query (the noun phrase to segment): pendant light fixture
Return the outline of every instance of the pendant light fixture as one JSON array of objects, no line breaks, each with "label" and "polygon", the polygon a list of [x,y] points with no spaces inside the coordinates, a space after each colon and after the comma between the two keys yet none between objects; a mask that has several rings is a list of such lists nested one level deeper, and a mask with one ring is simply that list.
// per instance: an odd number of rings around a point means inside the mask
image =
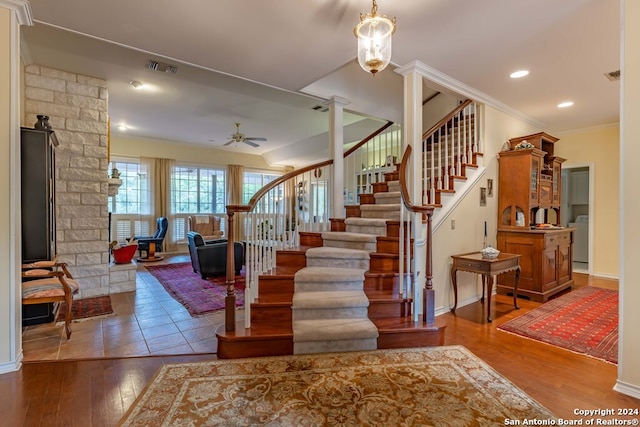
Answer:
[{"label": "pendant light fixture", "polygon": [[360,13],[360,22],[354,27],[354,34],[358,40],[358,61],[361,67],[366,71],[374,75],[378,72],[383,70],[389,63],[391,59],[392,47],[392,36],[396,29],[396,18],[391,19],[384,15],[377,15],[378,8],[376,0],[372,0],[373,5],[370,13],[364,14]]}]

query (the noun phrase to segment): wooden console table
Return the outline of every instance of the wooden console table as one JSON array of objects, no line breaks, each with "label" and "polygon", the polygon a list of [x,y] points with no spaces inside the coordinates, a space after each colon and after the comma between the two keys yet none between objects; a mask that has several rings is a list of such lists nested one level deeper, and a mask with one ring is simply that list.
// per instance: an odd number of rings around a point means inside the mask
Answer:
[{"label": "wooden console table", "polygon": [[517,299],[518,284],[520,273],[519,254],[500,253],[497,258],[493,259],[483,258],[481,252],[473,252],[451,256],[453,259],[453,264],[451,270],[451,277],[454,293],[454,305],[451,310],[454,314],[457,307],[458,298],[456,274],[458,270],[476,273],[482,275],[482,284],[483,286],[481,302],[484,303],[485,289],[487,285],[487,322],[492,322],[490,313],[491,305],[491,297],[494,281],[492,276],[515,270],[514,290],[513,294],[514,298],[514,307],[518,310]]}]

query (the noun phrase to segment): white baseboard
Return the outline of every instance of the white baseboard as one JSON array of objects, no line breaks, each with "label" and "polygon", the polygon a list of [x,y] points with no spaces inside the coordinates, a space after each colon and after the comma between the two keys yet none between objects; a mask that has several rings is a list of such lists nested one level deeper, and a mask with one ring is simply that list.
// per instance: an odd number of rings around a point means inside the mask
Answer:
[{"label": "white baseboard", "polygon": [[3,374],[17,371],[21,369],[22,361],[23,357],[21,352],[19,356],[16,361],[10,361],[5,363],[1,363],[0,366],[0,374]]},{"label": "white baseboard", "polygon": [[626,395],[633,397],[640,400],[640,386],[627,383],[618,380],[613,388],[614,390]]},{"label": "white baseboard", "polygon": [[592,275],[594,277],[602,278],[607,279],[619,280],[619,275],[615,274],[603,273],[593,272]]}]

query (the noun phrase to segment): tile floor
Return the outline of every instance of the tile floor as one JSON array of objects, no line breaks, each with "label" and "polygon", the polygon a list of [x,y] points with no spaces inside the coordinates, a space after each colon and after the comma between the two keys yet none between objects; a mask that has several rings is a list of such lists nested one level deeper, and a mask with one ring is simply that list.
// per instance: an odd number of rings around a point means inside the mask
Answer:
[{"label": "tile floor", "polygon": [[[75,359],[180,354],[215,353],[217,348],[215,332],[218,327],[224,324],[224,310],[193,319],[184,307],[170,296],[161,285],[143,266],[139,264],[137,272],[137,291],[121,293],[111,295],[114,316],[83,320],[72,324],[73,333],[70,340],[66,339],[63,326],[53,323],[31,326],[23,328],[23,349],[24,361]],[[189,262],[189,255],[166,256],[164,262]]]}]

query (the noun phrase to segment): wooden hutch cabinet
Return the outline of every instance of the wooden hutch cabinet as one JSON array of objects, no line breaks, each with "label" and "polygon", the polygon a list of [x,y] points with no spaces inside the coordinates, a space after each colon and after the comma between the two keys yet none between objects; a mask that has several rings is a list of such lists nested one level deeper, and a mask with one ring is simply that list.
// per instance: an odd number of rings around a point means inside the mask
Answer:
[{"label": "wooden hutch cabinet", "polygon": [[[518,294],[539,302],[545,302],[552,296],[568,288],[573,284],[572,269],[572,257],[573,229],[561,227],[559,223],[561,203],[561,166],[565,159],[554,156],[554,144],[558,139],[543,132],[509,140],[511,150],[499,153],[498,202],[498,220],[497,243],[498,249],[503,252],[521,254],[521,270]],[[508,294],[513,292],[511,273],[498,276],[497,293]],[[533,147],[521,148],[524,142],[530,143]]]}]

